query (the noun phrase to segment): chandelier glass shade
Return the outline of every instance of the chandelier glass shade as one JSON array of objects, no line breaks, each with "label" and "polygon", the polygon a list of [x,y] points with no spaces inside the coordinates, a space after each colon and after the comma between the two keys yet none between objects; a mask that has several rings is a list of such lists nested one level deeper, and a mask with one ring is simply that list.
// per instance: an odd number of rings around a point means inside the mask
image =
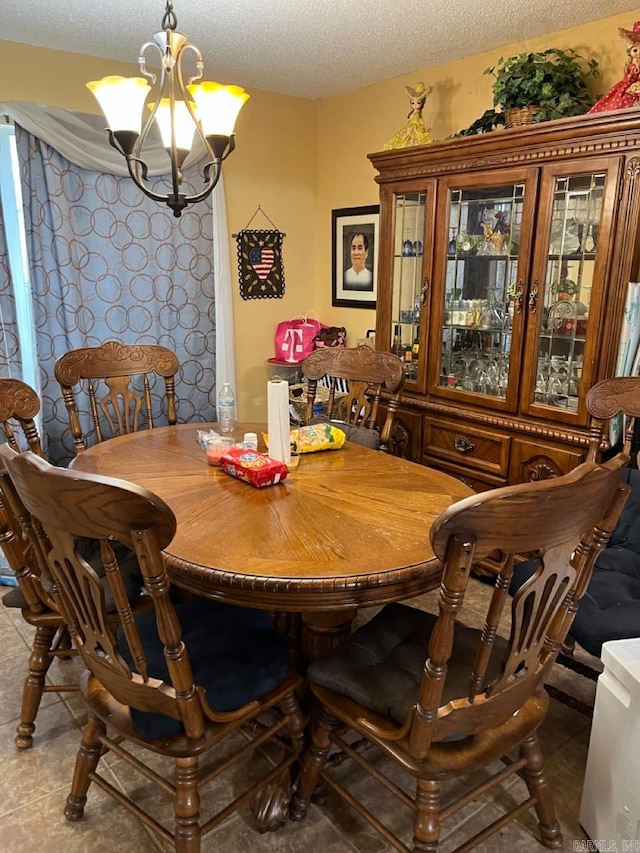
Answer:
[{"label": "chandelier glass shade", "polygon": [[[161,31],[141,47],[139,58],[141,77],[126,78],[118,76],[111,76],[85,84],[98,101],[107,121],[110,144],[125,157],[130,176],[142,192],[153,200],[166,203],[177,218],[188,205],[201,201],[209,196],[219,179],[222,162],[235,148],[234,126],[239,112],[250,96],[240,87],[201,80],[205,66],[200,51],[187,41],[187,36],[177,30],[177,21],[171,0],[167,0]],[[162,195],[148,184],[148,168],[143,159],[145,142],[154,120],[159,128],[162,140],[171,162],[171,191]],[[196,136],[201,140],[207,155],[203,167],[204,187],[198,194],[188,195],[182,191],[182,167]],[[160,77],[146,69],[146,56],[148,48],[159,53],[161,66]],[[195,73],[186,79],[183,64],[188,53],[195,62]],[[146,103],[152,95],[155,100]]]}]

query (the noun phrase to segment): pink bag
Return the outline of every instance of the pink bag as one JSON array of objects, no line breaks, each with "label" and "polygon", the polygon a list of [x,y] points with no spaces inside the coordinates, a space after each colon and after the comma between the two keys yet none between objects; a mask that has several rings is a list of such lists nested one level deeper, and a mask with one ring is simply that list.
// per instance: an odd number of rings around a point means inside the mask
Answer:
[{"label": "pink bag", "polygon": [[279,323],[276,329],[275,338],[275,359],[290,363],[297,363],[303,361],[315,348],[314,339],[321,329],[328,328],[317,320],[306,315],[293,318]]}]

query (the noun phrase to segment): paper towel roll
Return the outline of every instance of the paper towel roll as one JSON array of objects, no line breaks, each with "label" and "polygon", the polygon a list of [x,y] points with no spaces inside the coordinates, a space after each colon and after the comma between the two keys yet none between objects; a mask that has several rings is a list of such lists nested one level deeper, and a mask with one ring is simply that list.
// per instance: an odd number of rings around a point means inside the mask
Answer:
[{"label": "paper towel roll", "polygon": [[277,377],[267,382],[268,425],[269,445],[269,456],[283,462],[288,465],[291,461],[290,446],[289,397],[289,387],[287,382]]}]

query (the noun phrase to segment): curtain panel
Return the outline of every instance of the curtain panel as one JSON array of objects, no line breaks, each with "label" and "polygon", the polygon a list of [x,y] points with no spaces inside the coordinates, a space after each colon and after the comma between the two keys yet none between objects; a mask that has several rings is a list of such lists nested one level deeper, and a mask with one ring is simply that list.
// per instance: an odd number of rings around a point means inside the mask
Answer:
[{"label": "curtain panel", "polygon": [[7,245],[5,237],[5,229],[0,226],[0,378],[20,378],[21,374],[20,352],[18,334],[16,308],[9,263]]},{"label": "curtain panel", "polygon": [[[212,420],[215,408],[215,316],[211,236],[213,228],[210,199],[175,220],[171,211],[144,197],[130,179],[81,168],[17,125],[16,136],[25,213],[25,223],[33,299],[44,428],[47,436],[49,458],[62,465],[75,455],[65,410],[54,374],[55,360],[70,349],[97,345],[112,338],[126,344],[158,343],[176,352],[182,367],[177,379],[178,416],[181,422]],[[87,405],[82,413],[89,435],[91,430]],[[193,192],[192,176],[185,173],[185,185]]]},{"label": "curtain panel", "polygon": [[[0,107],[16,124],[37,332],[45,420],[51,421],[51,459],[65,463],[71,454],[71,445],[52,370],[56,358],[69,348],[92,345],[113,337],[126,343],[157,342],[174,349],[182,364],[181,374],[178,378],[179,416],[180,421],[214,419],[216,386],[226,382],[236,385],[228,230],[222,177],[209,199],[185,211],[179,220],[164,206],[145,197],[130,180],[124,159],[109,146],[102,118],[29,103],[11,102]],[[11,313],[10,283],[0,245],[0,292],[2,296],[1,335],[8,338],[0,357],[11,365],[11,375],[20,375],[18,343],[14,340],[15,312]],[[168,159],[159,138],[145,155],[151,177],[168,173]],[[185,163],[185,190],[190,193],[199,191],[202,179],[195,166],[205,152],[196,148]],[[165,192],[166,184],[158,176],[156,189]]]}]

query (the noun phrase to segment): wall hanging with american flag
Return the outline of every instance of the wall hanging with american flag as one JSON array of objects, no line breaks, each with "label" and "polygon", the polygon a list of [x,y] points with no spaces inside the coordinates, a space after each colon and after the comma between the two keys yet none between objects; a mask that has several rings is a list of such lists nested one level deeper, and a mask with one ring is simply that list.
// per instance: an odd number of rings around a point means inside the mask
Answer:
[{"label": "wall hanging with american flag", "polygon": [[[282,298],[285,286],[282,259],[282,240],[286,235],[278,230],[276,226],[258,204],[257,210],[245,228],[237,234],[232,235],[237,239],[238,249],[238,263],[240,287],[240,293],[243,299]],[[259,212],[273,225],[273,230],[248,230],[248,227]]]}]

